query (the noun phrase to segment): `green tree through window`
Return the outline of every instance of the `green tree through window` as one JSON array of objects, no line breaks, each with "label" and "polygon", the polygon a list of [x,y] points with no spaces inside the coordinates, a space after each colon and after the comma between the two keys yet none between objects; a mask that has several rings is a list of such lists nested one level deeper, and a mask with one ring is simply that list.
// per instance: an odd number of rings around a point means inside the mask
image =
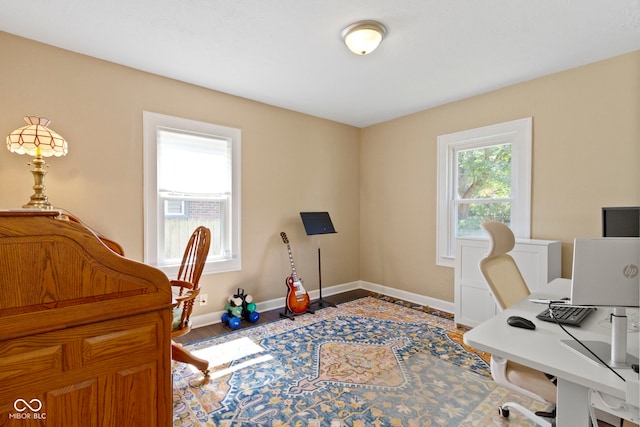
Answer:
[{"label": "green tree through window", "polygon": [[457,208],[458,236],[478,235],[481,231],[480,224],[485,220],[495,220],[509,224],[511,213],[511,144],[498,145],[457,151],[457,191],[456,204]]}]

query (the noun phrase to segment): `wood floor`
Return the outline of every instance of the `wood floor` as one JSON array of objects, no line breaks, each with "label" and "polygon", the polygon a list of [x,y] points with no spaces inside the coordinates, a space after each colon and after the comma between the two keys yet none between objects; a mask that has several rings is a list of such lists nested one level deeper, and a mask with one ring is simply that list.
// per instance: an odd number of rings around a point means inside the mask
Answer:
[{"label": "wood floor", "polygon": [[[232,329],[220,322],[215,324],[193,329],[187,334],[173,340],[179,343],[184,344],[232,332]],[[329,302],[337,304],[372,295],[370,291],[359,289],[329,296],[324,298],[324,302]],[[280,314],[284,309],[273,310],[265,312],[261,312],[258,304],[258,312],[260,312],[260,318],[258,322],[253,323],[243,320],[239,328],[234,330],[255,326],[264,323],[272,322],[281,318]],[[312,301],[312,305],[312,309],[317,309],[317,305],[313,304],[316,301]]]}]

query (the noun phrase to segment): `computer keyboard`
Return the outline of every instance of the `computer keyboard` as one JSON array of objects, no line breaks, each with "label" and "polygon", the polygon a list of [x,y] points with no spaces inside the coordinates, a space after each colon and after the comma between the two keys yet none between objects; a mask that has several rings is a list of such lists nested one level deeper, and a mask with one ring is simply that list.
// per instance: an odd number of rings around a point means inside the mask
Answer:
[{"label": "computer keyboard", "polygon": [[597,308],[593,307],[585,307],[563,306],[553,306],[552,309],[553,313],[553,317],[551,317],[550,309],[546,309],[537,315],[536,318],[545,321],[556,322],[556,320],[560,323],[573,326],[579,326],[583,320],[587,318]]}]

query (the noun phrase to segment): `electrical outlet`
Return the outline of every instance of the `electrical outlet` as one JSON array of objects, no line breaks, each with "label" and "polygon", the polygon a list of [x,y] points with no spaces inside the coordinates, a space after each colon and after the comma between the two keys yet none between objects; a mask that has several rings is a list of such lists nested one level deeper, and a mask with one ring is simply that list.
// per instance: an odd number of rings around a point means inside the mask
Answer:
[{"label": "electrical outlet", "polygon": [[199,299],[200,303],[200,306],[206,306],[208,302],[208,294],[201,294]]}]

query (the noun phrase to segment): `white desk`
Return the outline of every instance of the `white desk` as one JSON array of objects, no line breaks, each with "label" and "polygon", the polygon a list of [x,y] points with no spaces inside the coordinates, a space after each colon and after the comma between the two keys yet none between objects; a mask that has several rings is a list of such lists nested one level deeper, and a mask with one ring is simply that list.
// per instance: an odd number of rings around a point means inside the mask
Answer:
[{"label": "white desk", "polygon": [[[474,328],[464,335],[464,342],[473,347],[556,376],[558,380],[557,427],[589,426],[589,388],[613,397],[625,400],[627,393],[627,384],[633,381],[636,387],[638,375],[630,369],[620,369],[616,371],[630,381],[626,383],[606,368],[598,365],[561,344],[560,340],[571,339],[554,323],[546,322],[536,319],[536,315],[545,309],[544,305],[532,303],[525,299]],[[568,327],[569,331],[580,340],[596,340],[610,342],[611,334],[610,328],[600,322],[609,310],[605,308],[601,308],[586,319],[580,328]],[[566,279],[556,279],[530,296],[535,298],[556,299],[569,296],[571,280]],[[505,321],[511,315],[518,315],[534,321],[536,330],[529,330],[511,327]],[[638,356],[639,345],[638,332],[627,334],[629,353]]]}]

